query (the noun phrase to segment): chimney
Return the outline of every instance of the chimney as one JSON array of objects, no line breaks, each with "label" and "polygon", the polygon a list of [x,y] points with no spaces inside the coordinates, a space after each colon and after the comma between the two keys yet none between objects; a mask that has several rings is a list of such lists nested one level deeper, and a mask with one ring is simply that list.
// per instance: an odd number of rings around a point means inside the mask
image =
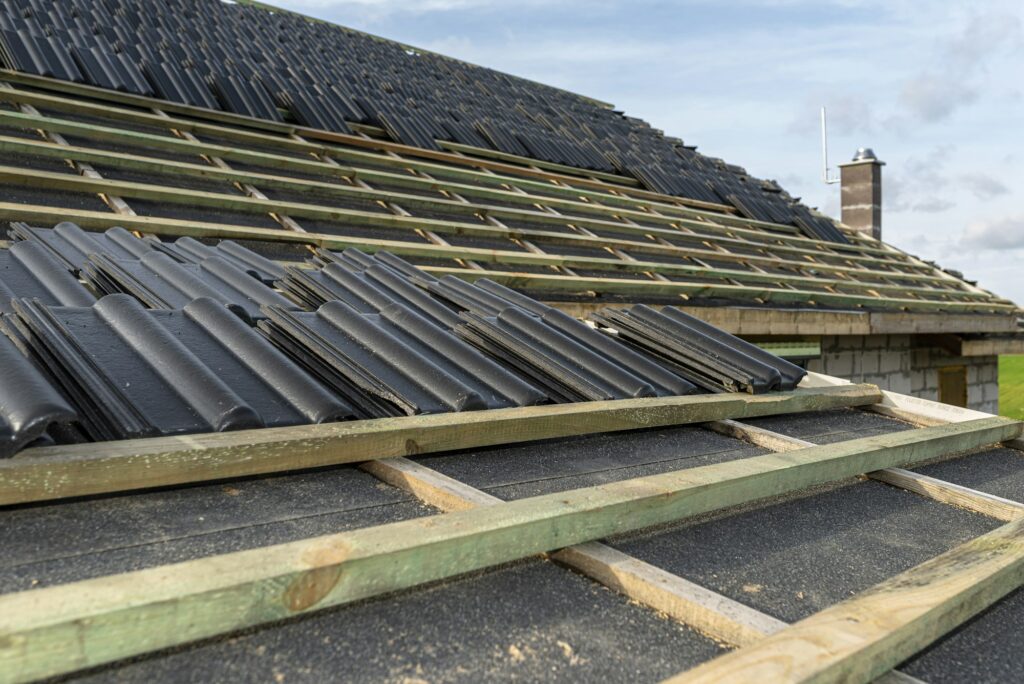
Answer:
[{"label": "chimney", "polygon": [[851,162],[840,164],[841,200],[841,221],[852,229],[869,235],[877,239],[881,239],[882,197],[882,188],[881,179],[883,162],[879,161],[870,148],[860,148]]}]

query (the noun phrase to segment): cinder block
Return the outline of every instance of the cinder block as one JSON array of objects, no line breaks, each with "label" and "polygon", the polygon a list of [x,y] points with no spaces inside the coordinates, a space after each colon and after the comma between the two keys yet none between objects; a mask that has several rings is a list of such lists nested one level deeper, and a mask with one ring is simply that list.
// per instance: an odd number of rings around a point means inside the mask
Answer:
[{"label": "cinder block", "polygon": [[930,349],[926,348],[916,349],[912,350],[911,362],[914,368],[927,368],[932,365]]},{"label": "cinder block", "polygon": [[998,363],[987,363],[979,367],[979,379],[984,382],[998,382]]},{"label": "cinder block", "polygon": [[890,335],[888,339],[887,348],[891,350],[909,350],[911,345],[911,339],[909,335]]},{"label": "cinder block", "polygon": [[927,381],[927,373],[923,371],[913,371],[909,373],[911,380],[911,391],[915,396],[919,396],[919,393],[928,388]]},{"label": "cinder block", "polygon": [[883,373],[888,373],[899,372],[902,368],[905,354],[899,351],[890,351],[881,352],[879,358],[879,370]]},{"label": "cinder block", "polygon": [[834,355],[830,354],[826,359],[826,373],[843,378],[847,378],[851,377],[854,371],[853,356],[848,354],[838,354]]},{"label": "cinder block", "polygon": [[835,344],[834,348],[838,351],[852,351],[864,349],[864,336],[840,336],[835,338]]},{"label": "cinder block", "polygon": [[912,380],[909,373],[894,373],[888,375],[888,385],[887,389],[891,391],[903,394],[910,394],[912,391]]},{"label": "cinder block", "polygon": [[981,401],[976,403],[969,403],[968,408],[975,410],[998,415],[999,410],[998,401]]},{"label": "cinder block", "polygon": [[875,350],[865,350],[860,358],[860,372],[866,375],[879,373],[881,369],[880,362],[880,357],[886,353]]},{"label": "cinder block", "polygon": [[887,336],[883,335],[870,335],[861,337],[863,349],[883,349],[887,348]]}]

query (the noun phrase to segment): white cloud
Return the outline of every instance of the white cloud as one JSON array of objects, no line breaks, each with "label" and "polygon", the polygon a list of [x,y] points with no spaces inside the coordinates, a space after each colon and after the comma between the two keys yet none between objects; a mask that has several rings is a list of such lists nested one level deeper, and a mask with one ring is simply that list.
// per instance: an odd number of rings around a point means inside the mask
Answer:
[{"label": "white cloud", "polygon": [[961,32],[945,40],[939,48],[929,68],[922,70],[903,84],[900,100],[905,111],[913,117],[925,122],[932,123],[948,118],[958,109],[973,103],[978,99],[988,62],[1007,51],[1015,51],[1020,48],[1021,24],[1018,16],[1000,11],[992,11],[972,16],[965,24]]},{"label": "white cloud", "polygon": [[1009,215],[970,224],[964,233],[962,241],[965,246],[989,250],[1024,249],[1024,213],[1020,214]]},{"label": "white cloud", "polygon": [[1002,195],[1008,194],[1010,190],[1002,181],[986,173],[980,172],[969,173],[961,174],[958,179],[963,186],[973,194],[977,199],[990,199]]}]

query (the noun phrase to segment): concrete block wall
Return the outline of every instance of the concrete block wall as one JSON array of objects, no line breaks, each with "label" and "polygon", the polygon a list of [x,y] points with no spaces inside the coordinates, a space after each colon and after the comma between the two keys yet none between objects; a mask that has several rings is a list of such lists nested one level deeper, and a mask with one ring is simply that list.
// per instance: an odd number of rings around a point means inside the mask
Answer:
[{"label": "concrete block wall", "polygon": [[807,369],[859,382],[870,383],[891,391],[938,401],[939,369],[948,366],[964,366],[967,372],[968,408],[998,414],[998,356],[972,357],[954,357],[941,348],[915,347],[911,335],[874,335],[870,336],[822,336],[821,341],[821,357],[807,361]]}]

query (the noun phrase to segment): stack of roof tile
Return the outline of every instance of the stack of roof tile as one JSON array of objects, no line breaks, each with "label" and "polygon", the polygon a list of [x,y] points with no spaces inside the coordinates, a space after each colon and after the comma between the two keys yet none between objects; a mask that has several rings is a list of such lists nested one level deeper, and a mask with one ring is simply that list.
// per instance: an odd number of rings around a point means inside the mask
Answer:
[{"label": "stack of roof tile", "polygon": [[121,227],[112,227],[101,233],[84,231],[75,223],[63,222],[51,229],[34,227],[15,221],[10,227],[10,235],[13,240],[36,242],[73,272],[80,273],[92,253],[112,258],[128,260],[139,259],[151,252],[162,252],[184,263],[198,263],[214,255],[270,285],[284,275],[282,266],[230,240],[221,240],[215,245],[209,245],[187,236],[178,238],[173,242],[164,242],[153,236],[140,238]]},{"label": "stack of roof tile", "polygon": [[199,297],[211,298],[222,303],[247,320],[252,321],[261,317],[260,306],[275,306],[287,309],[298,309],[297,305],[246,272],[235,267],[219,256],[209,257],[197,263],[182,263],[163,253],[152,251],[135,260],[120,260],[100,254],[92,254],[83,266],[83,277],[101,293],[111,294],[120,292],[130,294],[152,308],[176,309]]},{"label": "stack of roof tile", "polygon": [[624,310],[607,309],[593,316],[596,321],[615,331],[618,337],[635,347],[650,353],[695,384],[710,391],[744,391],[759,393],[774,390],[793,390],[806,373],[803,369],[756,346],[726,333],[671,306],[658,311],[644,305],[636,305]]},{"label": "stack of roof tile", "polygon": [[123,294],[106,296],[91,307],[50,307],[31,300],[14,300],[15,316],[6,318],[4,327],[52,377],[77,410],[77,419],[86,437],[99,440],[290,425],[338,420],[354,416],[353,409],[302,371],[270,343],[220,303],[208,298],[195,299],[177,311],[146,310],[136,299]]},{"label": "stack of roof tile", "polygon": [[96,298],[71,274],[65,270],[37,242],[20,242],[5,250],[0,250],[0,313],[11,313],[11,299],[18,297],[31,297],[51,305],[89,306]]},{"label": "stack of roof tile", "polygon": [[89,233],[70,223],[46,230],[19,224],[10,231],[15,244],[0,254],[0,455],[9,455],[27,443],[45,438],[65,442],[293,425],[337,420],[525,406],[544,403],[680,395],[705,390],[767,391],[795,386],[804,371],[677,311],[642,307],[599,314],[602,330],[487,279],[470,283],[448,275],[439,279],[389,253],[318,251],[308,267],[282,266],[228,240],[211,245],[184,237],[170,244],[115,228],[101,234]]},{"label": "stack of roof tile", "polygon": [[423,318],[448,329],[542,388],[551,402],[598,400],[689,394],[697,389],[689,382],[626,346],[557,310],[484,278],[472,284],[449,275],[439,280],[387,253],[371,257],[351,248],[340,255],[321,251],[320,259],[329,263],[317,273],[289,269],[284,287],[312,299],[341,299],[372,310],[400,299],[403,306],[416,310]]}]

